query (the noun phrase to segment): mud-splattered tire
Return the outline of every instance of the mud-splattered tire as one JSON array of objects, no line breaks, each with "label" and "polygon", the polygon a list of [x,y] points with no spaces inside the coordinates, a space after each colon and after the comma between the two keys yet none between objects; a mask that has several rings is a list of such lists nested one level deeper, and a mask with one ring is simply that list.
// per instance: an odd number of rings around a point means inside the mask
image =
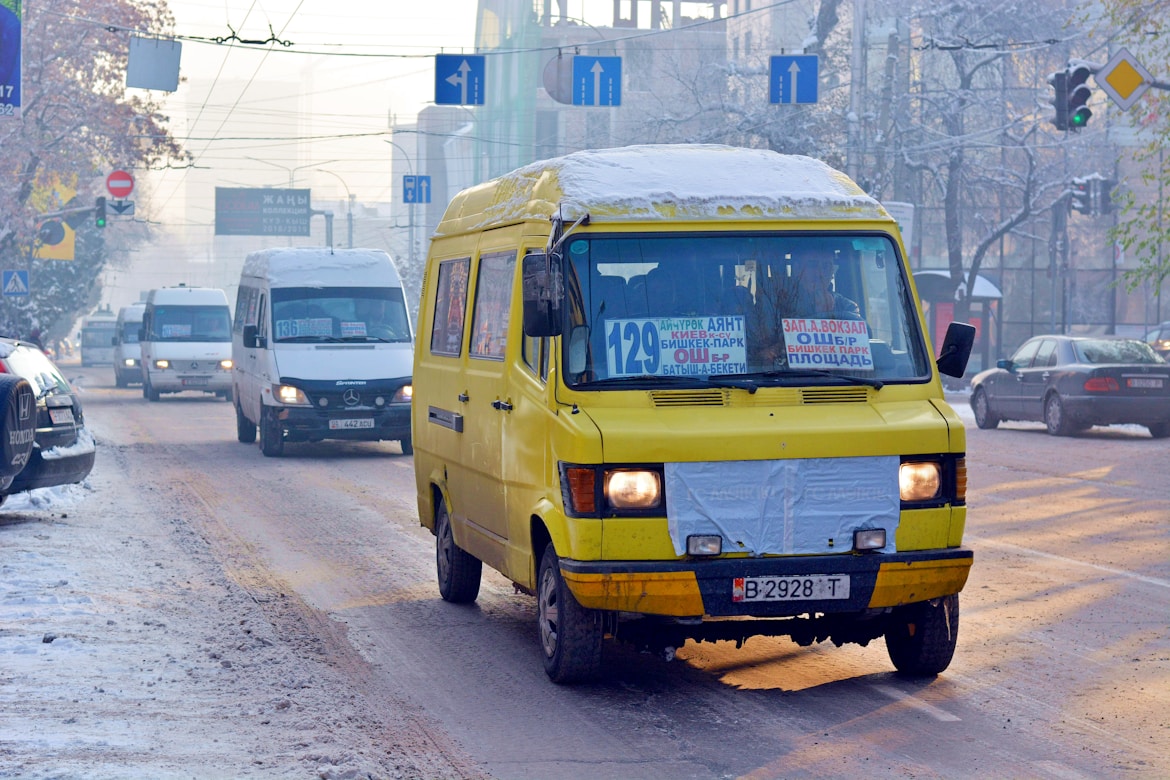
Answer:
[{"label": "mud-splattered tire", "polygon": [[899,608],[893,613],[891,625],[885,637],[889,657],[898,671],[907,676],[934,676],[945,670],[950,664],[956,647],[959,622],[959,606],[958,593],[934,601],[914,604]]},{"label": "mud-splattered tire", "polygon": [[282,455],[284,447],[283,432],[275,411],[270,407],[262,406],[259,427],[259,445],[262,453],[267,457],[278,457]]},{"label": "mud-splattered tire", "polygon": [[560,572],[559,561],[553,545],[549,542],[542,557],[538,578],[538,613],[539,635],[546,674],[555,683],[562,684],[586,681],[596,677],[601,667],[603,632],[602,612],[581,606],[568,588]]},{"label": "mud-splattered tire", "polygon": [[444,600],[453,603],[471,603],[477,598],[480,587],[482,571],[482,564],[480,560],[458,547],[454,540],[449,515],[444,502],[440,500],[435,517],[437,579],[441,596]]}]

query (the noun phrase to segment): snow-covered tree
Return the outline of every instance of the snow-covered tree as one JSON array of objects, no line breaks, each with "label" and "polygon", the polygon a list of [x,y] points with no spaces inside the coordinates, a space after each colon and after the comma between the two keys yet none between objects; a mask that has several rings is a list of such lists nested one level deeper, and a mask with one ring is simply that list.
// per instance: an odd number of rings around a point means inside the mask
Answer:
[{"label": "snow-covered tree", "polygon": [[28,299],[7,298],[0,302],[0,325],[23,336],[35,329],[58,335],[98,300],[98,279],[105,260],[104,243],[88,214],[73,220],[77,227],[75,260],[33,260],[32,255],[43,210],[65,206],[45,197],[46,192],[62,184],[77,193],[76,206],[92,205],[104,187],[104,174],[116,167],[135,169],[180,161],[183,155],[152,98],[126,94],[125,81],[130,33],[162,34],[172,30],[173,20],[164,0],[40,0],[19,7],[20,0],[0,0],[11,9],[22,11],[22,119],[0,118],[0,264],[4,268],[28,268],[36,283]]}]

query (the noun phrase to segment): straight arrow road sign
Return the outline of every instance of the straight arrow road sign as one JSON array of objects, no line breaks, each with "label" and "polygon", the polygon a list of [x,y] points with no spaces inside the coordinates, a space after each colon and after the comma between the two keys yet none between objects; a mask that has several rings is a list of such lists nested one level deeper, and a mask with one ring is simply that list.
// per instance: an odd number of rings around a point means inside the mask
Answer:
[{"label": "straight arrow road sign", "polygon": [[769,82],[770,86],[770,102],[774,104],[809,104],[818,102],[819,59],[817,55],[784,55],[771,57]]}]

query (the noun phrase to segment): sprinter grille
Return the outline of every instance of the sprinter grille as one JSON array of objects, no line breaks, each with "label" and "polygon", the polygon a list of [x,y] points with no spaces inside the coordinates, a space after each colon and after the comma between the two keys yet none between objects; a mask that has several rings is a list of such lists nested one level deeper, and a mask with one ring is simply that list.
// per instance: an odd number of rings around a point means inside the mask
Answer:
[{"label": "sprinter grille", "polygon": [[855,387],[828,387],[808,388],[801,390],[802,402],[806,404],[847,403],[866,403],[869,398],[869,388],[864,386]]},{"label": "sprinter grille", "polygon": [[656,407],[696,406],[722,406],[727,405],[728,391],[720,389],[710,390],[664,391],[651,391],[650,396],[653,403]]}]

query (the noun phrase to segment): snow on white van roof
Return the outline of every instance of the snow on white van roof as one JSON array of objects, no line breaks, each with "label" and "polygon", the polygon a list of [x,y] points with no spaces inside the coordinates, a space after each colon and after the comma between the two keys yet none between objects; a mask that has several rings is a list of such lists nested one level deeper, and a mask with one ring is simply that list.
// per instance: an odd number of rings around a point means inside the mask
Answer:
[{"label": "snow on white van roof", "polygon": [[388,254],[378,249],[328,249],[320,247],[281,247],[255,251],[248,254],[242,272],[243,277],[267,278],[270,285],[275,287],[400,286],[401,282]]},{"label": "snow on white van roof", "polygon": [[[444,221],[455,219],[462,230],[495,223],[550,216],[559,208],[567,221],[588,213],[593,220],[608,221],[809,219],[891,219],[885,209],[843,173],[818,160],[806,156],[784,155],[768,150],[716,145],[643,145],[577,152],[524,166],[497,179],[464,191],[451,203]],[[438,233],[450,232],[441,225]]]}]

